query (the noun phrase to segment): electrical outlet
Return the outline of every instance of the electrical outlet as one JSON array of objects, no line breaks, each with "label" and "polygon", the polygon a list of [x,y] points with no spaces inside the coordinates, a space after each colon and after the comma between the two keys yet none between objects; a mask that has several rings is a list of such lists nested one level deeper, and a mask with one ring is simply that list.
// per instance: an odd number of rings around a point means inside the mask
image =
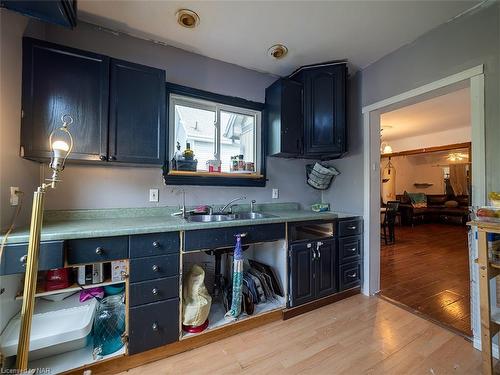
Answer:
[{"label": "electrical outlet", "polygon": [[19,203],[19,197],[17,193],[19,191],[19,187],[10,187],[10,205],[13,206],[17,206]]},{"label": "electrical outlet", "polygon": [[155,188],[149,190],[149,202],[158,202],[159,200],[159,189]]},{"label": "electrical outlet", "polygon": [[272,189],[272,199],[278,199],[279,197],[279,189]]}]

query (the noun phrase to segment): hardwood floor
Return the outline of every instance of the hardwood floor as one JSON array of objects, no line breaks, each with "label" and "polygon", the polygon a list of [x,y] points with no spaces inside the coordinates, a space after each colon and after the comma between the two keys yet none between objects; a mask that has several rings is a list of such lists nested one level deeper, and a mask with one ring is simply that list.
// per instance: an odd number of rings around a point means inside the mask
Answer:
[{"label": "hardwood floor", "polygon": [[467,233],[466,227],[442,224],[421,224],[414,227],[406,226],[396,226],[396,244],[387,246],[382,243],[381,250],[381,295],[389,298],[407,306],[468,336],[472,336],[470,320],[470,284]]},{"label": "hardwood floor", "polygon": [[250,374],[449,374],[480,374],[481,356],[466,339],[379,298],[357,295],[291,319],[272,323],[187,352],[135,368],[121,374],[233,374],[237,373]]}]

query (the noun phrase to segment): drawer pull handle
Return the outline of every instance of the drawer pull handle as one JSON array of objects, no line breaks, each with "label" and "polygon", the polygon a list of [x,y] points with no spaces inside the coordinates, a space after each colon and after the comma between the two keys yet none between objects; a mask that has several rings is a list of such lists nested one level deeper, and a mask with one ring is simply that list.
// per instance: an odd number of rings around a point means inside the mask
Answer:
[{"label": "drawer pull handle", "polygon": [[101,247],[97,247],[95,251],[96,254],[98,255],[102,255],[103,253],[103,248]]},{"label": "drawer pull handle", "polygon": [[152,325],[152,330],[154,331],[158,331],[159,327],[157,322],[154,322]]},{"label": "drawer pull handle", "polygon": [[355,226],[348,226],[347,229],[351,230],[355,230],[358,228]]},{"label": "drawer pull handle", "polygon": [[355,252],[356,252],[357,248],[355,247],[353,248],[352,248],[348,251]]},{"label": "drawer pull handle", "polygon": [[158,272],[159,270],[159,266],[155,264],[155,265],[152,266],[152,269],[154,272]]},{"label": "drawer pull handle", "polygon": [[357,277],[357,273],[356,272],[354,273],[348,274],[348,277],[352,278],[356,278]]},{"label": "drawer pull handle", "polygon": [[158,292],[159,292],[157,288],[153,288],[152,290],[152,294],[156,296],[157,294],[158,296]]},{"label": "drawer pull handle", "polygon": [[26,265],[28,256],[26,254],[22,256],[21,256],[19,260],[23,265]]},{"label": "drawer pull handle", "polygon": [[152,244],[154,248],[158,248],[160,247],[160,243],[158,241],[154,241]]}]

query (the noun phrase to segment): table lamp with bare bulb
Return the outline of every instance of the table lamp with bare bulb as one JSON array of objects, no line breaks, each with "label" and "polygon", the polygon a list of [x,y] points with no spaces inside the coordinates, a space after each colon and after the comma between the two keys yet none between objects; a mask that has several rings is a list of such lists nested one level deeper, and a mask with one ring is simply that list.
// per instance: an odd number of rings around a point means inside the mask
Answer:
[{"label": "table lamp with bare bulb", "polygon": [[44,203],[45,193],[48,188],[55,188],[60,173],[64,168],[65,162],[73,147],[73,139],[67,127],[74,121],[70,115],[61,116],[62,126],[53,130],[49,137],[49,141],[52,157],[49,166],[53,173],[34,193],[29,238],[27,260],[24,285],[23,299],[20,320],[21,320],[18,347],[16,361],[16,367],[20,372],[27,371],[32,317],[34,312],[40,244],[40,240],[43,217]]}]

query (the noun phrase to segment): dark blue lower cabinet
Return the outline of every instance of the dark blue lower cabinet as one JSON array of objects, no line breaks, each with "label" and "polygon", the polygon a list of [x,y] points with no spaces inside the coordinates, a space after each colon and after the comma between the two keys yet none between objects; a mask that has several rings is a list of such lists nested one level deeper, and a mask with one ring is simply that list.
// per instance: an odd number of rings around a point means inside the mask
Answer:
[{"label": "dark blue lower cabinet", "polygon": [[130,260],[130,281],[131,283],[160,278],[178,275],[179,273],[179,254],[169,254],[171,255],[157,256]]},{"label": "dark blue lower cabinet", "polygon": [[[25,273],[26,268],[28,244],[24,243],[25,244],[9,244],[5,246],[0,264],[0,275],[20,274]],[[48,241],[46,242],[41,242],[40,247],[38,269],[42,271],[51,269],[64,267],[64,252],[63,241]]]},{"label": "dark blue lower cabinet", "polygon": [[177,297],[179,294],[179,275],[174,276],[133,283],[130,283],[130,306],[136,306],[150,303]]},{"label": "dark blue lower cabinet", "polygon": [[77,239],[67,241],[67,262],[69,265],[78,264],[85,264],[111,261],[115,260],[126,259],[128,258],[128,236],[117,236],[113,237],[103,237],[99,238]]},{"label": "dark blue lower cabinet", "polygon": [[285,224],[280,223],[278,224],[268,224],[240,226],[221,228],[209,229],[205,229],[186,231],[184,235],[184,247],[185,251],[202,250],[214,249],[234,246],[236,241],[235,235],[245,233],[246,235],[242,240],[244,244],[258,243],[278,240],[286,238],[285,229]]},{"label": "dark blue lower cabinet", "polygon": [[335,293],[338,291],[337,282],[337,272],[336,247],[334,239],[330,239],[316,242],[316,259],[315,276],[316,298],[321,298]]},{"label": "dark blue lower cabinet", "polygon": [[361,278],[361,262],[353,262],[351,263],[344,264],[340,266],[340,289],[343,291],[355,287],[360,286]]},{"label": "dark blue lower cabinet", "polygon": [[337,255],[335,241],[333,238],[328,240],[314,241],[295,244],[291,245],[290,250],[290,306],[293,307],[313,300],[331,295],[338,291],[337,280]]},{"label": "dark blue lower cabinet", "polygon": [[290,297],[291,295],[290,306],[292,307],[311,301],[315,298],[315,281],[314,277],[315,267],[315,263],[313,257],[313,246],[316,245],[312,242],[310,243],[305,243],[295,244],[290,247]]},{"label": "dark blue lower cabinet", "polygon": [[129,308],[129,337],[128,350],[129,354],[135,354],[159,347],[179,340],[179,300],[177,297],[172,299]]}]

